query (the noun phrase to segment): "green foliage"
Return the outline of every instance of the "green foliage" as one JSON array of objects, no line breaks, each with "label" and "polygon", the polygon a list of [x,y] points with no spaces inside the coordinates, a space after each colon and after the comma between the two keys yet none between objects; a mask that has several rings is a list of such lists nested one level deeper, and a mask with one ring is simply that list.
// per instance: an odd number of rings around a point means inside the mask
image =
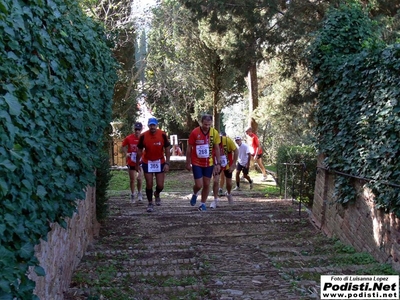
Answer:
[{"label": "green foliage", "polygon": [[48,2],[33,0],[29,2],[0,0],[0,71],[1,75],[0,100],[0,283],[0,299],[36,299],[33,293],[34,283],[27,276],[30,265],[40,277],[45,273],[34,255],[34,246],[47,236],[51,222],[57,222],[62,226],[66,225],[64,219],[71,216],[76,209],[76,200],[85,198],[84,188],[95,183],[94,169],[99,158],[97,149],[104,130],[110,120],[112,95],[115,78],[115,60],[111,57],[108,43],[101,28],[83,15],[76,2],[56,0]]},{"label": "green foliage", "polygon": [[278,186],[272,185],[264,185],[262,190],[267,198],[275,198],[275,199],[280,197],[280,188]]},{"label": "green foliage", "polygon": [[399,272],[396,272],[393,268],[391,264],[378,264],[371,267],[363,269],[357,271],[357,274],[362,275],[399,275]]},{"label": "green foliage", "polygon": [[343,243],[339,240],[335,240],[337,241],[334,244],[333,250],[337,253],[353,254],[357,253],[354,247],[347,245]]},{"label": "green foliage", "polygon": [[[372,48],[378,42],[377,37],[379,31],[375,23],[369,18],[367,13],[357,4],[351,5],[342,5],[340,9],[333,9],[329,12],[327,17],[310,48],[309,59],[312,69],[318,77],[318,84],[319,90],[334,84],[342,75],[350,75],[345,71],[348,67],[346,64],[351,56],[358,57],[361,51],[367,47]],[[347,73],[332,73],[331,71],[340,67],[338,71]]]},{"label": "green foliage", "polygon": [[[383,208],[387,212],[393,211],[400,217],[400,189],[387,183],[400,183],[400,134],[400,105],[399,101],[400,89],[398,84],[400,65],[400,46],[396,44],[386,46],[378,35],[380,31],[375,22],[369,19],[368,14],[356,5],[342,7],[331,12],[311,48],[310,57],[311,66],[317,77],[320,96],[317,117],[318,149],[326,155],[325,163],[328,168],[369,179],[367,186],[371,188],[374,194],[377,208]],[[337,178],[335,195],[338,202],[344,203],[356,200],[357,193],[351,186],[348,178]]]},{"label": "green foliage", "polygon": [[108,211],[108,206],[107,202],[109,198],[107,194],[107,190],[112,176],[110,171],[109,158],[108,152],[104,151],[105,150],[100,150],[100,157],[96,169],[96,216],[98,221],[102,221],[106,218]]},{"label": "green foliage", "polygon": [[[281,138],[286,139],[290,135],[296,139],[307,138],[308,117],[315,107],[316,93],[314,87],[314,79],[306,68],[304,51],[311,39],[310,33],[318,29],[327,7],[342,0],[310,1],[306,0],[290,1],[261,0],[257,1],[238,0],[230,1],[210,0],[206,1],[186,0],[178,0],[194,14],[195,18],[208,21],[210,30],[217,36],[221,44],[220,51],[228,65],[233,65],[245,72],[250,72],[253,84],[250,90],[252,91],[249,112],[245,117],[246,121],[250,118],[253,127],[261,136],[260,129],[264,130],[268,126],[266,145],[268,160],[274,159],[278,147],[284,143]],[[280,62],[280,70],[277,72],[272,64]],[[299,138],[298,131],[304,135]],[[283,132],[289,126],[289,131]]]},{"label": "green foliage", "polygon": [[131,133],[131,127],[137,118],[138,112],[137,98],[139,94],[137,83],[141,74],[143,73],[143,61],[136,62],[136,57],[144,58],[145,54],[141,53],[145,47],[142,42],[145,38],[141,37],[141,44],[137,46],[137,32],[132,15],[132,0],[112,0],[108,1],[94,0],[78,0],[83,10],[92,18],[103,25],[106,31],[108,36],[114,43],[113,54],[116,59],[120,64],[118,71],[118,80],[114,87],[112,115],[113,119],[120,119],[124,124],[120,131],[123,136]]},{"label": "green foliage", "polygon": [[197,126],[197,118],[204,112],[212,113],[215,120],[215,127],[219,128],[219,115],[223,107],[236,102],[238,98],[237,95],[244,86],[244,75],[231,64],[227,64],[226,57],[221,54],[221,42],[219,37],[212,34],[209,29],[207,22],[192,22],[193,13],[184,7],[177,1],[162,2],[162,3],[153,10],[154,16],[152,22],[152,28],[149,34],[149,53],[147,61],[146,88],[147,100],[154,114],[161,119],[169,128],[183,132],[188,135],[193,127]]},{"label": "green foliage", "polygon": [[187,137],[191,129],[197,125],[191,116],[195,111],[195,99],[202,99],[204,96],[204,91],[199,84],[197,79],[193,77],[192,60],[188,66],[188,59],[187,49],[184,45],[186,40],[194,36],[193,39],[199,34],[195,29],[192,35],[187,32],[195,26],[187,19],[187,13],[184,9],[177,5],[176,1],[164,2],[153,10],[152,26],[148,36],[148,44],[149,54],[147,59],[146,72],[146,81],[145,92],[147,96],[147,103],[156,117],[169,128],[173,129],[173,132],[182,133]]},{"label": "green foliage", "polygon": [[[299,197],[300,189],[302,189],[302,194],[304,198],[300,199],[309,206],[313,206],[312,205],[316,175],[316,168],[317,164],[316,151],[313,146],[282,146],[278,149],[277,156],[277,164],[278,184],[284,192],[285,186],[285,177],[287,181],[286,185],[288,194],[291,196],[293,185],[295,194]],[[284,163],[291,164],[302,164],[298,166],[294,166],[284,165]],[[302,173],[303,171],[303,185],[301,187]]]},{"label": "green foliage", "polygon": [[258,70],[258,76],[260,77],[259,88],[262,93],[259,100],[259,107],[254,112],[255,118],[260,125],[258,128],[264,131],[260,135],[264,137],[263,142],[263,147],[268,151],[267,155],[275,161],[276,153],[277,149],[282,145],[293,145],[312,144],[314,133],[312,129],[314,125],[312,115],[315,109],[316,97],[310,95],[310,82],[304,79],[310,77],[303,68],[297,70],[291,78],[284,78],[285,66],[282,60],[275,58],[266,63],[261,64]]}]

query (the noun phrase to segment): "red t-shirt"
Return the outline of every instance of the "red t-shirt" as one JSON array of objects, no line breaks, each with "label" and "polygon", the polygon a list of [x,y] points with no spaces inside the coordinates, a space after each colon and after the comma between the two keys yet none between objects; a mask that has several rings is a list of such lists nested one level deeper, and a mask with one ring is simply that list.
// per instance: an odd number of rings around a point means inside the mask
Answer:
[{"label": "red t-shirt", "polygon": [[[250,134],[252,135],[249,135],[251,139],[251,144],[250,144],[253,150],[252,151],[252,155],[259,155],[263,153],[261,146],[260,148],[259,140],[257,135],[253,133]],[[254,152],[257,150],[257,153]]]},{"label": "red t-shirt", "polygon": [[135,166],[136,164],[136,160],[137,146],[139,142],[139,136],[138,138],[135,134],[131,134],[124,139],[122,143],[122,147],[128,146],[127,151],[127,153],[131,153],[132,154],[127,157],[126,156],[126,161],[127,165],[131,166]]},{"label": "red t-shirt", "polygon": [[220,138],[219,134],[217,130],[211,127],[209,131],[205,134],[201,129],[201,127],[196,127],[191,133],[189,137],[188,142],[189,146],[192,147],[191,156],[191,161],[192,165],[203,167],[213,166],[213,152],[213,146],[220,143]]},{"label": "red t-shirt", "polygon": [[142,161],[147,164],[150,161],[155,161],[160,159],[161,164],[165,163],[164,148],[169,147],[170,143],[167,137],[165,132],[159,129],[156,129],[156,132],[153,134],[149,131],[142,133],[139,139],[138,148],[142,150],[145,149],[142,156]]}]

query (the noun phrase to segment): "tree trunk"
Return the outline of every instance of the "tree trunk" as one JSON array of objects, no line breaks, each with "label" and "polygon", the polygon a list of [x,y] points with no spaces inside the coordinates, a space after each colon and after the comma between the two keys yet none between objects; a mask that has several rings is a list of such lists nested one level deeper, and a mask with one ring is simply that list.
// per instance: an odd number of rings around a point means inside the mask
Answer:
[{"label": "tree trunk", "polygon": [[257,68],[256,63],[252,63],[252,64],[249,69],[248,75],[248,79],[247,84],[248,82],[249,98],[249,120],[248,125],[252,127],[254,133],[255,132],[256,133],[258,129],[258,124],[252,116],[253,115],[253,111],[258,107],[258,89],[257,72]]},{"label": "tree trunk", "polygon": [[213,110],[214,128],[217,129],[219,132],[220,130],[220,114],[217,108],[219,99],[219,92],[217,91],[213,91]]}]

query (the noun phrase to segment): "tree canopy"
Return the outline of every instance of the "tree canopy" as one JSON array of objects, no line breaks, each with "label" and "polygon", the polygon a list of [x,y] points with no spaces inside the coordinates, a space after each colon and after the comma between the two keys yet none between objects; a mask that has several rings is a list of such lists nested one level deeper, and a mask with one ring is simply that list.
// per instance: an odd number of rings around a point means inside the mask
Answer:
[{"label": "tree canopy", "polygon": [[205,112],[213,113],[215,120],[215,126],[219,128],[219,115],[223,107],[237,100],[237,94],[243,86],[243,75],[233,66],[226,64],[223,58],[217,52],[220,41],[212,36],[208,29],[206,24],[197,21],[193,22],[190,17],[191,13],[184,8],[176,1],[168,1],[160,4],[154,11],[154,16],[150,33],[148,46],[149,52],[147,63],[147,96],[153,112],[159,117],[170,123],[181,124],[180,130],[192,128],[199,116]]},{"label": "tree canopy", "polygon": [[79,0],[80,5],[85,10],[86,14],[104,26],[106,35],[114,44],[113,49],[113,53],[120,65],[118,72],[118,81],[114,87],[113,104],[113,119],[117,119],[123,121],[125,126],[122,130],[125,132],[131,132],[131,126],[138,117],[138,109],[137,98],[140,94],[139,87],[140,72],[144,70],[138,69],[135,54],[139,51],[138,42],[138,33],[135,25],[135,21],[132,17],[132,1],[128,0],[116,1],[118,0]]}]

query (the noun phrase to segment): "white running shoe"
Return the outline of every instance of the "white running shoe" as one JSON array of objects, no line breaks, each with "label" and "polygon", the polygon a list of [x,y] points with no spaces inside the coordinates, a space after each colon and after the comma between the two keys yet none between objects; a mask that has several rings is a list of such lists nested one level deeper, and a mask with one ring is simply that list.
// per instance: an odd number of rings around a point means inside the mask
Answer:
[{"label": "white running shoe", "polygon": [[135,194],[131,194],[130,199],[132,204],[134,204],[136,202],[135,199]]},{"label": "white running shoe", "polygon": [[233,190],[234,191],[241,191],[240,187],[236,186]]},{"label": "white running shoe", "polygon": [[218,207],[218,203],[219,199],[213,199],[215,200],[211,202],[210,207],[212,209],[214,209]]},{"label": "white running shoe", "polygon": [[232,205],[233,203],[233,198],[232,194],[228,194],[228,192],[226,192],[226,194],[228,201],[229,205]]},{"label": "white running shoe", "polygon": [[141,202],[143,201],[143,197],[141,192],[138,192],[137,197],[138,197],[138,201]]},{"label": "white running shoe", "polygon": [[217,203],[215,202],[215,198],[214,201],[210,203],[210,208],[213,209],[217,208]]}]

